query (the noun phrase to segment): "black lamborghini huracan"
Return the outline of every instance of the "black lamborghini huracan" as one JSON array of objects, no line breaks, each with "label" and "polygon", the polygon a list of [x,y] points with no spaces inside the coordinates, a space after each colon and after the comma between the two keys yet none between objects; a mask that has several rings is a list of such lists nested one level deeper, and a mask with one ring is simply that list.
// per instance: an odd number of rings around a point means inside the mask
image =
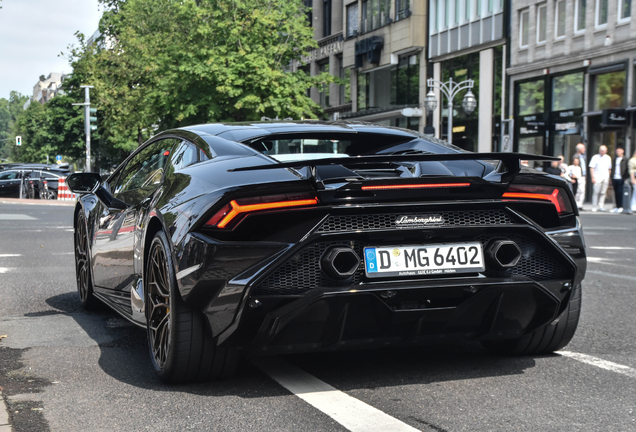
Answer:
[{"label": "black lamborghini huracan", "polygon": [[147,329],[151,359],[160,378],[167,382],[187,382],[221,378],[234,372],[240,353],[271,354],[424,343],[446,338],[476,339],[492,352],[509,355],[540,354],[558,350],[569,342],[577,328],[581,299],[581,284],[586,268],[585,243],[572,193],[560,178],[523,167],[520,160],[555,160],[544,156],[504,153],[470,153],[416,132],[364,123],[344,122],[280,122],[199,125],[160,133],[132,153],[106,181],[91,173],[72,174],[67,180],[72,191],[80,195],[74,215],[77,286],[84,307],[91,308],[100,300],[129,320]]}]

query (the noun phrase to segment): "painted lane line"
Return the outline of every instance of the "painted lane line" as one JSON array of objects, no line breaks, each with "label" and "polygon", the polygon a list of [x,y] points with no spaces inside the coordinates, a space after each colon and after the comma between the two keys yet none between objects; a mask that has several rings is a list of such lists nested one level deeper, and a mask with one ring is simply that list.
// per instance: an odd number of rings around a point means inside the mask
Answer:
[{"label": "painted lane line", "polygon": [[17,257],[23,256],[21,255],[23,254],[0,254],[0,258]]},{"label": "painted lane line", "polygon": [[596,274],[596,275],[612,277],[627,280],[632,281],[636,280],[636,277],[623,275],[600,271],[587,270],[586,273],[589,274]]},{"label": "painted lane line", "polygon": [[27,221],[25,220],[31,221],[38,220],[38,219],[28,215],[24,214],[4,214],[0,213],[0,220],[22,221]]},{"label": "painted lane line", "polygon": [[0,267],[0,274],[7,273],[10,269],[11,268],[6,268]]},{"label": "painted lane line", "polygon": [[311,405],[329,416],[350,431],[355,432],[387,431],[398,432],[412,432],[418,430],[361,401],[346,394],[302,370],[279,358],[264,358],[254,362],[260,369],[292,393]]},{"label": "painted lane line", "polygon": [[596,263],[604,265],[615,266],[629,268],[633,268],[633,265],[628,265],[618,264],[611,262],[607,262],[614,259],[613,258],[609,258],[593,257],[588,256],[587,259],[589,263]]},{"label": "painted lane line", "polygon": [[636,250],[636,248],[632,247],[617,247],[611,246],[607,247],[597,246],[591,246],[590,249],[607,250]]},{"label": "painted lane line", "polygon": [[610,371],[631,377],[632,378],[636,378],[636,369],[623,365],[584,354],[566,351],[557,351],[556,353],[566,357],[574,359],[578,361]]}]

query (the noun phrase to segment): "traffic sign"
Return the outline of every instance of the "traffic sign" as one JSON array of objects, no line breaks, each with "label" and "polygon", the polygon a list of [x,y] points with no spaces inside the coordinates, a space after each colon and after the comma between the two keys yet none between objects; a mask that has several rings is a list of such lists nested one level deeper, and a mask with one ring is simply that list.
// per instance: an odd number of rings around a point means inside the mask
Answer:
[{"label": "traffic sign", "polygon": [[62,162],[62,155],[57,155],[56,158],[56,162],[59,164],[63,163]]}]

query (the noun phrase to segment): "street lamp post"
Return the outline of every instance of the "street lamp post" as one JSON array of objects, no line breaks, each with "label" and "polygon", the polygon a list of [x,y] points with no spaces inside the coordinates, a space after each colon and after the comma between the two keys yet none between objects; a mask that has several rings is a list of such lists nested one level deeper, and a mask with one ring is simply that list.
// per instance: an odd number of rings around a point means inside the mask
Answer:
[{"label": "street lamp post", "polygon": [[474,81],[470,79],[457,83],[451,78],[445,83],[429,78],[427,81],[429,91],[425,99],[426,110],[433,111],[437,108],[437,101],[432,88],[438,88],[446,97],[448,101],[448,142],[452,144],[453,103],[453,99],[461,90],[468,89],[463,101],[462,105],[466,113],[469,114],[473,112],[477,104],[476,98],[470,89],[474,87]]},{"label": "street lamp post", "polygon": [[84,85],[79,88],[84,88],[85,92],[85,103],[75,103],[71,105],[75,105],[84,106],[85,112],[85,124],[86,146],[86,165],[85,172],[91,172],[91,145],[90,132],[91,128],[90,121],[90,100],[89,89],[95,87],[88,85]]}]

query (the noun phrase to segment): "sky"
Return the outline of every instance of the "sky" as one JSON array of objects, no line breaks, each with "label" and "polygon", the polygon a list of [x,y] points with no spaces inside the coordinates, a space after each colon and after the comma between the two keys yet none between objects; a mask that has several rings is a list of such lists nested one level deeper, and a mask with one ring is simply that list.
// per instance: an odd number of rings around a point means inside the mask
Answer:
[{"label": "sky", "polygon": [[75,31],[81,31],[88,39],[97,29],[101,15],[97,0],[2,0],[0,12],[0,98],[8,98],[12,90],[31,96],[35,85],[41,75],[47,76],[52,72],[71,73],[71,68],[66,57],[60,56],[60,52],[69,53],[68,46],[76,43]]}]

